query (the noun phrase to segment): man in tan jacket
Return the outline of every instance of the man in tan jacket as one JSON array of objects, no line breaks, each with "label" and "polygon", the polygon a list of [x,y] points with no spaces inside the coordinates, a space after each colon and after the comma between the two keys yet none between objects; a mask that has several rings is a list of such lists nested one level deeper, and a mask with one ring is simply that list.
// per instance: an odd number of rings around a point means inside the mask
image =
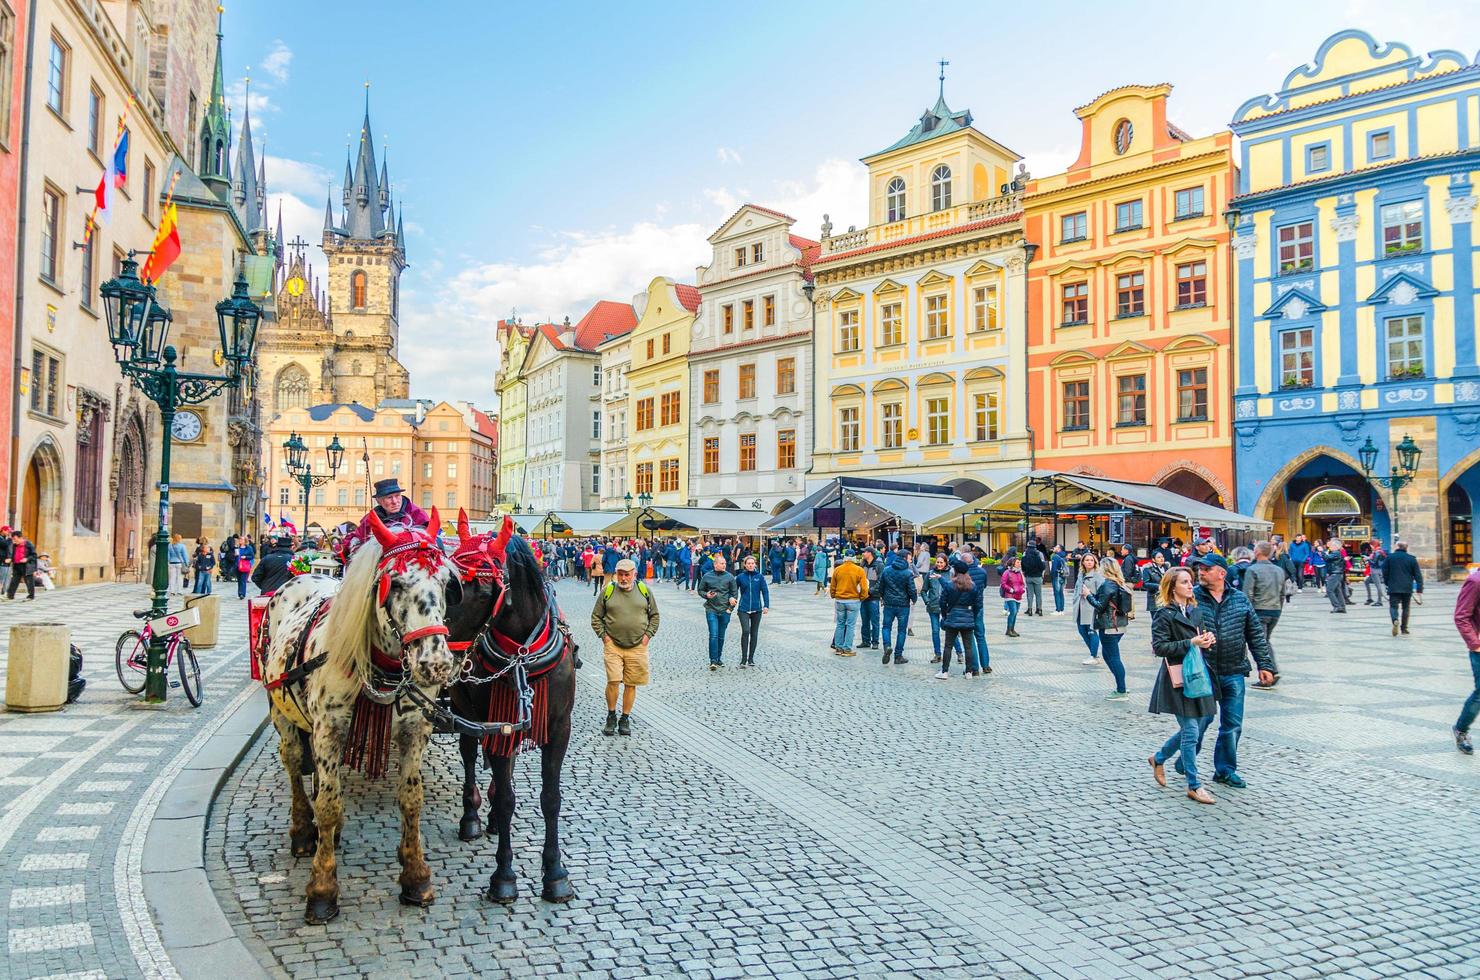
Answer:
[{"label": "man in tan jacket", "polygon": [[855,627],[859,619],[861,603],[868,593],[866,573],[857,561],[856,553],[850,548],[843,551],[843,557],[833,572],[831,584],[831,594],[835,602],[835,632],[832,648],[838,656],[854,657],[854,643]]},{"label": "man in tan jacket", "polygon": [[[605,585],[598,595],[591,617],[591,627],[603,643],[607,683],[605,693],[609,711],[603,731],[604,735],[631,735],[631,714],[638,687],[646,685],[650,680],[649,643],[658,630],[659,614],[655,598],[647,585],[636,580],[636,564],[631,559],[621,559],[615,567],[614,581]],[[622,712],[619,719],[616,709],[619,691],[622,695]]]}]

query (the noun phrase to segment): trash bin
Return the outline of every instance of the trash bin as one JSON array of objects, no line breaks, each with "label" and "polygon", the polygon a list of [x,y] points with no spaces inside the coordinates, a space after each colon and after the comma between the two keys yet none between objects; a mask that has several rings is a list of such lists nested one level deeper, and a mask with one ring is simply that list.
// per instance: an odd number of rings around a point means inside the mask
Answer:
[{"label": "trash bin", "polygon": [[49,623],[12,626],[10,633],[6,687],[6,705],[9,710],[20,712],[43,712],[59,710],[66,703],[70,661],[70,627],[64,624]]},{"label": "trash bin", "polygon": [[195,596],[187,600],[185,608],[198,610],[200,617],[198,625],[186,629],[182,635],[196,648],[208,648],[217,645],[220,611],[220,596],[213,594]]}]

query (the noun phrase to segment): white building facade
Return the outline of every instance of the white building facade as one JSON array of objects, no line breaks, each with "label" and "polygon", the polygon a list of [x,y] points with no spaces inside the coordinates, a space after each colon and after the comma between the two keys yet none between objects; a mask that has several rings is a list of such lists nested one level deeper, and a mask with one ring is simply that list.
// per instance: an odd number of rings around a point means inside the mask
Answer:
[{"label": "white building facade", "polygon": [[532,338],[522,373],[527,385],[527,446],[525,486],[521,500],[537,512],[564,509],[579,510],[592,509],[591,457],[595,441],[590,405],[598,390],[599,362],[596,352],[575,346],[576,333],[568,321],[560,328],[543,324]]},{"label": "white building facade", "polygon": [[624,496],[630,489],[627,476],[628,410],[629,389],[627,375],[630,359],[630,337],[624,334],[604,340],[598,351],[602,382],[600,392],[600,408],[602,415],[598,460],[600,475],[599,510],[616,510],[624,507]]},{"label": "white building facade", "polygon": [[794,218],[756,205],[744,205],[708,239],[714,249],[712,263],[698,269],[696,282],[703,296],[689,352],[689,396],[694,424],[689,447],[690,494],[700,507],[726,506],[779,513],[805,496],[805,475],[811,451],[813,309],[807,290],[818,243],[790,233]]}]

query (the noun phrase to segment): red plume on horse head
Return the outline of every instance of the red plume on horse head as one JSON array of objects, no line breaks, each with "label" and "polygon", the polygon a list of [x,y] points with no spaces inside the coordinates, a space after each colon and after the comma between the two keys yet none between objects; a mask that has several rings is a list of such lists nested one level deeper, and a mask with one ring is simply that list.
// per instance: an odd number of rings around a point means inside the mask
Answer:
[{"label": "red plume on horse head", "polygon": [[383,549],[391,547],[398,539],[397,534],[386,527],[373,508],[368,515],[370,528],[376,539]]},{"label": "red plume on horse head", "polygon": [[426,529],[426,536],[435,541],[441,529],[441,522],[439,513],[437,508],[434,505],[431,510],[429,523]]},{"label": "red plume on horse head", "polygon": [[505,515],[497,536],[490,546],[490,550],[501,557],[505,554],[507,546],[512,537],[514,529],[514,524],[510,515]]},{"label": "red plume on horse head", "polygon": [[465,542],[470,538],[471,533],[465,508],[460,507],[458,513],[457,524],[456,526],[459,543]]}]

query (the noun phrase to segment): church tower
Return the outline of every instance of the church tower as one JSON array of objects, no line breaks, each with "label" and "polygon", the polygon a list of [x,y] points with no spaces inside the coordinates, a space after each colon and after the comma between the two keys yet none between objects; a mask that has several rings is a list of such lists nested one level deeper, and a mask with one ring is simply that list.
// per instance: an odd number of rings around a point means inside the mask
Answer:
[{"label": "church tower", "polygon": [[198,162],[198,177],[222,201],[228,201],[231,189],[231,176],[229,159],[231,144],[231,128],[224,94],[221,15],[218,11],[217,40],[212,87],[199,137],[200,147]]},{"label": "church tower", "polygon": [[340,216],[336,222],[332,195],[326,207],[322,246],[327,262],[327,287],[335,342],[333,370],[336,401],[375,406],[384,398],[407,398],[410,378],[398,359],[400,277],[406,266],[402,227],[392,199],[388,168],[383,158],[377,172],[367,90],[357,157],[347,161]]}]

